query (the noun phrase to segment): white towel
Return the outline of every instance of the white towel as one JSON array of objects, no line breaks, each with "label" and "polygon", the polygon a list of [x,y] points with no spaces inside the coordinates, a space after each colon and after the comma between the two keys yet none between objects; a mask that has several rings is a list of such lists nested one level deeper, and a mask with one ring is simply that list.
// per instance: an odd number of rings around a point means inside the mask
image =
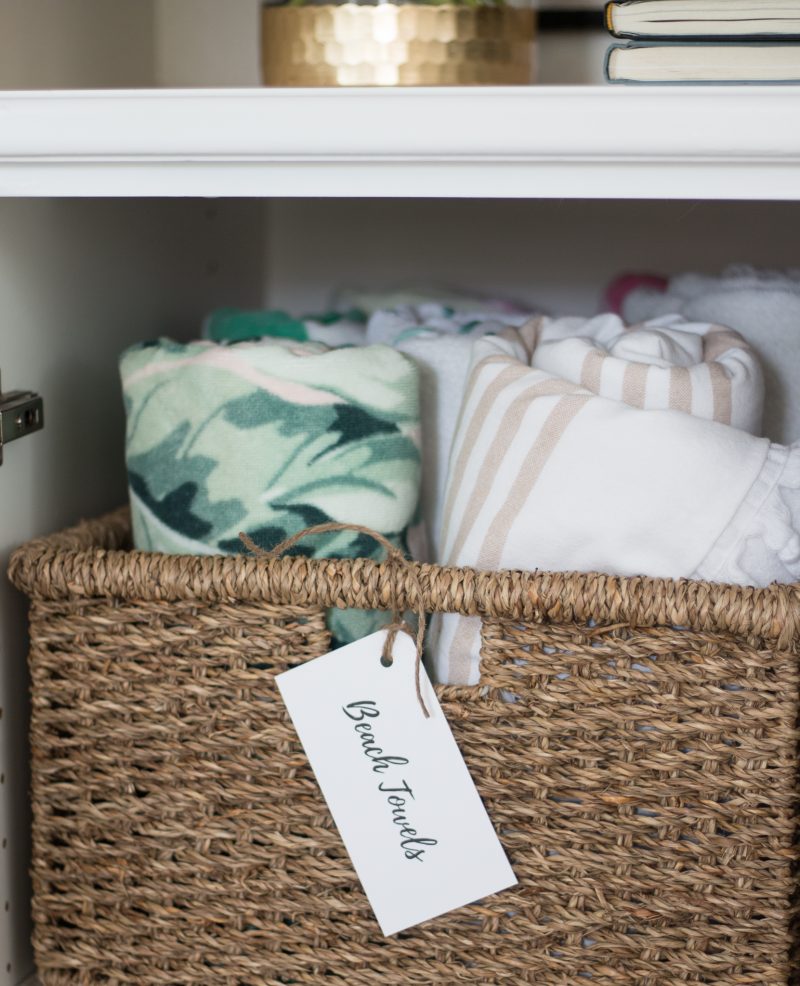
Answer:
[{"label": "white towel", "polygon": [[670,315],[627,327],[617,315],[607,314],[590,319],[576,318],[540,319],[522,332],[533,335],[533,366],[570,382],[583,384],[589,391],[644,409],[671,408],[734,426],[755,434],[761,434],[764,396],[763,374],[757,358],[741,335],[717,324],[688,322],[680,316]]},{"label": "white towel", "polygon": [[[590,390],[530,366],[532,355],[523,333],[516,341],[508,329],[504,336],[486,337],[474,343],[472,365],[453,447],[447,485],[442,547],[445,563],[487,569],[600,571],[612,574],[707,578],[743,584],[800,578],[800,448],[785,449],[732,427],[675,410],[645,410],[593,394]],[[480,619],[446,615],[440,619],[433,650],[434,672],[438,681],[475,684],[479,679]]]},{"label": "white towel", "polygon": [[504,314],[500,320],[479,311],[454,311],[446,305],[428,303],[378,310],[371,316],[367,329],[367,342],[390,344],[413,359],[419,368],[423,466],[421,488],[421,503],[431,560],[439,560],[438,542],[449,454],[470,362],[473,341],[482,335],[503,331],[507,324],[521,325],[528,320],[529,314]]},{"label": "white towel", "polygon": [[758,271],[751,267],[739,266],[729,268],[719,277],[685,274],[672,278],[666,292],[644,288],[634,289],[623,302],[623,315],[627,321],[636,321],[667,313],[678,313],[691,320],[719,322],[742,333],[762,363],[766,385],[764,432],[773,441],[788,443],[800,440],[800,392],[796,383],[800,378],[800,271]]},{"label": "white towel", "polygon": [[334,297],[333,306],[342,312],[352,309],[365,312],[369,317],[380,310],[400,308],[421,310],[428,306],[454,313],[480,313],[484,316],[503,317],[507,316],[524,315],[528,308],[522,308],[512,301],[500,298],[479,297],[451,287],[415,287],[376,292],[353,289],[340,290]]}]

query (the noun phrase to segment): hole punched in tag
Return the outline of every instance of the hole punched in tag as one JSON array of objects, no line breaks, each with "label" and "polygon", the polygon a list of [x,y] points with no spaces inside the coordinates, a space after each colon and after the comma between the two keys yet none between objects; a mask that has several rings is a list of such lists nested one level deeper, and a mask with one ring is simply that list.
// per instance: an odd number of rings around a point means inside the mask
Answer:
[{"label": "hole punched in tag", "polygon": [[387,554],[386,563],[391,569],[404,568],[414,587],[417,601],[417,626],[416,631],[405,622],[400,611],[392,609],[392,622],[386,627],[386,636],[380,660],[383,667],[388,668],[393,665],[393,647],[398,633],[405,632],[415,641],[416,655],[414,672],[416,697],[426,719],[430,717],[421,689],[421,669],[426,622],[422,589],[413,566],[405,557],[402,551],[381,534],[365,526],[335,522],[330,522],[312,526],[300,531],[286,539],[271,550],[263,550],[243,531],[238,535],[246,548],[255,556],[273,560],[308,536],[339,531],[352,531],[365,534],[382,546]]}]

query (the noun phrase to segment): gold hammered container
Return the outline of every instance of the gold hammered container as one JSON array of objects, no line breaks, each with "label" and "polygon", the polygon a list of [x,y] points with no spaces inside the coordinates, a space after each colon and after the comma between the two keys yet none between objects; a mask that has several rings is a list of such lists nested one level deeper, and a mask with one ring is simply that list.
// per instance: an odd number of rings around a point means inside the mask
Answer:
[{"label": "gold hammered container", "polygon": [[264,6],[262,14],[262,64],[264,85],[295,87],[352,86],[523,85],[534,82],[536,17],[534,10],[506,6],[405,3],[372,5],[346,4]]}]

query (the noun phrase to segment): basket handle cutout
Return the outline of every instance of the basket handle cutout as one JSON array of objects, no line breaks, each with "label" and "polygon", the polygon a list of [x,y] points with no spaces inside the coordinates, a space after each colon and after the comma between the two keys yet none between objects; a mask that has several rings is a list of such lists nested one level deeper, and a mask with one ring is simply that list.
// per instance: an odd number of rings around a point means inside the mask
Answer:
[{"label": "basket handle cutout", "polygon": [[297,532],[270,550],[265,550],[256,545],[250,536],[243,532],[238,535],[243,544],[253,555],[273,561],[300,541],[311,535],[340,531],[351,531],[368,535],[386,550],[386,564],[392,570],[404,568],[406,576],[412,583],[416,592],[418,621],[416,631],[411,628],[398,610],[392,608],[392,621],[388,626],[380,662],[386,667],[391,666],[394,643],[399,632],[407,633],[415,641],[416,654],[414,671],[416,697],[426,719],[430,716],[421,691],[421,669],[426,623],[422,589],[413,567],[407,560],[403,552],[379,532],[362,525],[334,522],[326,522]]}]

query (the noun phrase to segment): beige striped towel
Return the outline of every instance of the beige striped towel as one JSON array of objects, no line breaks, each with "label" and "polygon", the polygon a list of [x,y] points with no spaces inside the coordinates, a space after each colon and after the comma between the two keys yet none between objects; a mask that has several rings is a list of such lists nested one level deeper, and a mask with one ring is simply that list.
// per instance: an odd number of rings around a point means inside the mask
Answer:
[{"label": "beige striped towel", "polygon": [[[747,584],[800,578],[800,448],[776,446],[728,425],[671,409],[642,409],[592,393],[588,388],[530,365],[544,326],[531,323],[521,331],[511,330],[475,341],[469,377],[451,454],[445,500],[442,546],[445,563],[482,569],[566,570],[669,577],[691,576]],[[432,635],[434,673],[439,681],[470,685],[479,681],[479,619],[444,615]]]},{"label": "beige striped towel", "polygon": [[721,321],[741,332],[752,346],[763,366],[766,383],[764,434],[773,441],[787,443],[800,439],[800,392],[797,383],[800,378],[800,346],[797,339],[800,326],[800,270],[773,271],[739,265],[729,267],[718,276],[684,273],[671,278],[665,291],[642,287],[633,289],[622,302],[622,315],[636,321],[669,312],[678,312],[688,319]]},{"label": "beige striped towel", "polygon": [[591,318],[543,318],[528,326],[525,336],[534,343],[533,366],[570,382],[581,384],[593,393],[646,409],[671,408],[740,428],[753,434],[761,434],[765,387],[760,363],[744,338],[733,330],[715,324],[690,322],[677,315],[667,315],[628,327],[617,315],[606,314]]}]

